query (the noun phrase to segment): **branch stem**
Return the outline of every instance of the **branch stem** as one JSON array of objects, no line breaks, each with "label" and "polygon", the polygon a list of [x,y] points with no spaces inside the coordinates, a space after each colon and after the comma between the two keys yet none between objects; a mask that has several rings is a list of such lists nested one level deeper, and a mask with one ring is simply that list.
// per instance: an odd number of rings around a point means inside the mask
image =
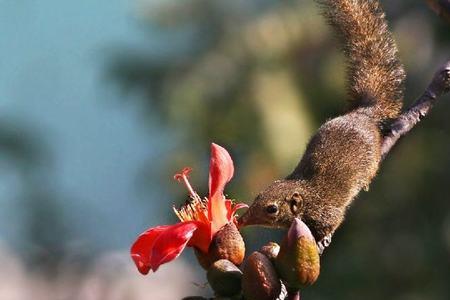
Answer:
[{"label": "branch stem", "polygon": [[289,292],[288,290],[288,293],[285,299],[286,300],[300,300],[300,293],[299,291],[293,292]]},{"label": "branch stem", "polygon": [[392,148],[402,136],[406,134],[417,124],[424,118],[426,117],[438,98],[450,91],[450,59],[437,71],[428,87],[419,99],[416,100],[411,107],[401,114],[389,127],[386,133],[383,141],[381,150],[383,160]]}]

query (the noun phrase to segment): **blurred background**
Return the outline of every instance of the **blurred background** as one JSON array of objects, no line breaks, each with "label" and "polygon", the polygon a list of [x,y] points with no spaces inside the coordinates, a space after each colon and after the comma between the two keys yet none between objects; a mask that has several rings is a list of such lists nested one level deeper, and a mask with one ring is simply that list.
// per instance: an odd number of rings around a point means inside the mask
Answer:
[{"label": "blurred background", "polygon": [[[186,191],[171,178],[183,166],[193,166],[192,183],[201,194],[206,194],[210,142],[220,143],[230,151],[237,167],[235,176],[226,193],[240,201],[250,202],[256,193],[275,179],[286,175],[294,168],[310,136],[326,119],[342,113],[345,107],[345,66],[335,38],[312,1],[238,0],[140,0],[18,1],[2,0],[0,4],[0,208],[0,300],[51,299],[171,299],[192,295],[210,295],[204,274],[189,249],[177,260],[146,277],[139,275],[128,255],[128,249],[139,233],[151,226],[176,222],[171,204],[181,204],[186,198]],[[303,292],[304,299],[450,299],[450,100],[447,95],[425,121],[397,146],[386,161],[368,193],[362,193],[349,211],[347,219],[322,259],[321,277],[317,283]],[[440,19],[420,0],[382,1],[408,74],[406,102],[411,103],[424,89],[435,70],[450,55],[450,24]],[[244,229],[249,253],[265,242],[280,237],[279,231]]]}]

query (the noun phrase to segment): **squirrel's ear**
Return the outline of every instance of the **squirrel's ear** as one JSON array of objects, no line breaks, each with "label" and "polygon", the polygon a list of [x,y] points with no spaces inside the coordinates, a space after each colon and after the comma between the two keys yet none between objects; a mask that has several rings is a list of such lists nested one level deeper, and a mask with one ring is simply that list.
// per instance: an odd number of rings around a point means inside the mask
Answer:
[{"label": "squirrel's ear", "polygon": [[297,215],[303,205],[303,200],[300,194],[301,193],[295,192],[290,196],[286,197],[285,201],[286,200],[289,203],[291,211],[294,215]]}]

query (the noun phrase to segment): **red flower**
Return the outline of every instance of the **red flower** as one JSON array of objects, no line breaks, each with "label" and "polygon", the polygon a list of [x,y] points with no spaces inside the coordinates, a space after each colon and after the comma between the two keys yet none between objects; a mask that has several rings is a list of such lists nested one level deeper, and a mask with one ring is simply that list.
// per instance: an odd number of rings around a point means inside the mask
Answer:
[{"label": "red flower", "polygon": [[234,205],[231,200],[225,198],[223,194],[225,186],[233,177],[234,169],[233,162],[228,152],[221,146],[212,143],[209,176],[209,198],[202,199],[192,188],[188,180],[188,175],[192,169],[186,167],[180,174],[176,174],[174,178],[184,183],[189,191],[191,200],[179,209],[173,208],[181,222],[176,224],[153,227],[142,233],[131,247],[131,256],[140,272],[145,275],[151,270],[155,272],[160,265],[176,259],[186,246],[195,247],[206,254],[213,237],[222,227],[230,222],[236,222],[235,211],[248,205],[242,204]]}]

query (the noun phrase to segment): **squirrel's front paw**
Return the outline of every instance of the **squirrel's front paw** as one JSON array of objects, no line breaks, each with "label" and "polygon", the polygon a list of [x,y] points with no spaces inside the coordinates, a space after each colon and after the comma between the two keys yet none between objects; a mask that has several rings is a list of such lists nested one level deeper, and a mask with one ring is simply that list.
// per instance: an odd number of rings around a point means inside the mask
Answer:
[{"label": "squirrel's front paw", "polygon": [[318,242],[317,241],[317,245],[319,249],[319,254],[322,255],[323,251],[331,244],[332,236],[331,232],[330,234],[326,235],[323,239]]}]

